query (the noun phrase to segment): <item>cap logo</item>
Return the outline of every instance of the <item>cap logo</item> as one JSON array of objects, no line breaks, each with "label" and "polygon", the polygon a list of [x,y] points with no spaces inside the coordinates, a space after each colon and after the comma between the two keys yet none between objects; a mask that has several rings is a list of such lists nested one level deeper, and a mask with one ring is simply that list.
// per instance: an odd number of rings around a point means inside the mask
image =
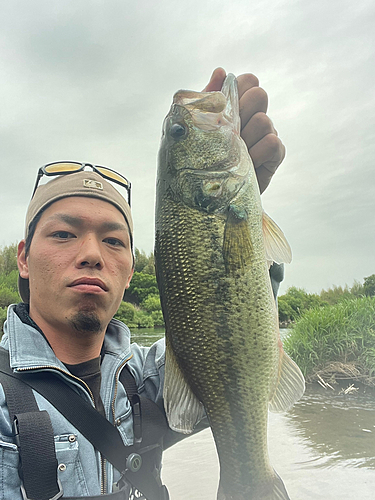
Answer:
[{"label": "cap logo", "polygon": [[103,185],[101,182],[89,179],[84,179],[83,182],[83,186],[87,188],[97,189],[99,190],[103,190]]}]

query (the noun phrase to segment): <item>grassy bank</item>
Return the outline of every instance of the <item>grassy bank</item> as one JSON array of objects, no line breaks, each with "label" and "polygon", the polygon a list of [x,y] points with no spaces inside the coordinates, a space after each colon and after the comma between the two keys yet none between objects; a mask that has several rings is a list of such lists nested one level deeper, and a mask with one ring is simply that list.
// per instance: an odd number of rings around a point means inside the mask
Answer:
[{"label": "grassy bank", "polygon": [[298,319],[291,329],[291,333],[284,342],[284,348],[297,363],[308,380],[313,380],[320,376],[326,381],[333,383],[337,378],[358,380],[370,385],[375,385],[375,297],[365,297],[352,300],[345,300],[335,305],[308,310]]}]

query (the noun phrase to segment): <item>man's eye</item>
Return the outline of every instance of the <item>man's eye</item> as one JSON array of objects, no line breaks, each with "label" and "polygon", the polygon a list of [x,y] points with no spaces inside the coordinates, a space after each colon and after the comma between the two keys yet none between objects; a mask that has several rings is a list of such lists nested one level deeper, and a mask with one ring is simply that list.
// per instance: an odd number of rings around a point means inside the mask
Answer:
[{"label": "man's eye", "polygon": [[58,231],[52,234],[54,238],[62,239],[66,239],[75,238],[75,237],[72,233],[65,231]]},{"label": "man's eye", "polygon": [[124,246],[123,242],[120,240],[116,238],[105,238],[103,241],[107,243],[112,246]]}]

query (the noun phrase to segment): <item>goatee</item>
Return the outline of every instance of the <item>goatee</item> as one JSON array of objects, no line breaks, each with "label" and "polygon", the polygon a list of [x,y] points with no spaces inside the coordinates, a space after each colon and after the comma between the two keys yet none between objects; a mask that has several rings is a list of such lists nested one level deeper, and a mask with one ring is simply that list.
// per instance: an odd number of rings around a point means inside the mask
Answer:
[{"label": "goatee", "polygon": [[102,329],[101,323],[98,317],[94,312],[84,311],[79,311],[71,320],[72,325],[77,332],[82,333],[100,333]]}]

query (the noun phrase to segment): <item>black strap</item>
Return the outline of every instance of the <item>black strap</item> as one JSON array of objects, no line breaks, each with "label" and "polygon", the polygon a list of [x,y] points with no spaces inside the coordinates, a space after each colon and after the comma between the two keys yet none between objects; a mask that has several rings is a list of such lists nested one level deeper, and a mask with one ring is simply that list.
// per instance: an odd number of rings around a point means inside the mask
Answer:
[{"label": "black strap", "polygon": [[50,418],[47,411],[38,411],[16,414],[15,428],[18,433],[16,436],[17,443],[19,450],[21,478],[27,499],[48,500],[59,497],[59,493],[62,492],[57,475],[57,469],[58,463],[56,458],[54,442],[54,436]]},{"label": "black strap", "polygon": [[31,389],[18,379],[12,379],[8,376],[2,376],[1,381],[6,395],[8,411],[15,435],[19,451],[20,465],[20,473],[26,497],[32,499],[48,500],[58,495],[60,488],[57,475],[57,461],[55,452],[53,431],[49,415],[46,411],[39,411],[36,401]]},{"label": "black strap", "polygon": [[11,423],[13,423],[15,415],[17,414],[29,412],[35,412],[39,410],[33,394],[30,388],[24,385],[24,383],[17,379],[10,379],[8,376],[0,378],[6,395],[7,405]]},{"label": "black strap", "polygon": [[[142,453],[138,443],[128,447],[124,445],[119,431],[88,402],[81,397],[78,393],[50,372],[14,373],[9,366],[9,352],[0,347],[0,371],[13,379],[20,381],[40,393],[46,399],[78,429],[102,454],[117,470],[123,473],[127,470],[127,457],[133,453]],[[131,472],[126,474],[126,479],[137,489],[143,493],[148,500],[157,500],[165,498],[165,490],[153,475],[150,462],[149,466],[150,470],[147,470],[147,459],[140,474]],[[140,397],[135,394],[130,398],[132,402],[135,397]],[[152,473],[147,475],[147,481],[143,481],[147,472]]]}]

